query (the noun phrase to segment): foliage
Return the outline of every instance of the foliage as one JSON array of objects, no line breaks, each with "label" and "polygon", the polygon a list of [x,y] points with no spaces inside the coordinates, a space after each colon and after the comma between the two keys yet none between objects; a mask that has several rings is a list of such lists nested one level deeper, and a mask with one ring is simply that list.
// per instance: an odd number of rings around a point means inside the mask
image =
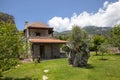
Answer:
[{"label": "foliage", "polygon": [[55,38],[63,40],[68,40],[69,39],[69,35],[71,32],[72,31],[68,31],[58,32],[54,31],[53,35],[54,35]]},{"label": "foliage", "polygon": [[82,28],[90,34],[93,35],[97,34],[95,35],[101,35],[102,32],[102,35],[107,36],[109,35],[111,28],[112,27],[104,27],[92,26],[85,26],[87,27]]},{"label": "foliage", "polygon": [[101,44],[105,42],[105,37],[103,36],[95,35],[93,38],[93,42],[94,46],[93,46],[96,52],[96,55],[99,55],[97,54]]},{"label": "foliage", "polygon": [[25,37],[23,37],[23,33],[22,31],[18,31],[15,25],[14,18],[13,16],[5,13],[0,12],[0,70],[1,68],[3,72],[4,71],[9,69],[13,66],[17,65],[18,63],[18,58],[20,58],[24,56],[26,56],[26,50],[28,49],[28,45],[25,41]]},{"label": "foliage", "polygon": [[30,43],[26,42],[26,38],[27,39],[24,35],[23,31],[19,31],[18,33],[20,33],[18,35],[20,39],[20,43],[21,45],[19,49],[19,58],[21,59],[28,58],[29,55],[32,55],[30,54],[25,54],[28,53],[29,50],[31,45]]},{"label": "foliage", "polygon": [[69,64],[71,64],[76,67],[82,66],[86,66],[87,64],[87,63],[89,56],[89,44],[86,32],[79,28],[81,27],[77,26],[74,25],[72,29],[70,40],[70,42],[67,47],[68,48],[65,48],[68,54],[68,58]]},{"label": "foliage", "polygon": [[[6,55],[9,54],[11,56],[16,57],[19,55],[17,54],[18,48],[17,43],[19,43],[19,37],[18,37],[16,28],[14,24],[8,23],[0,22],[0,43],[1,41],[0,46],[1,50],[0,51],[1,55],[0,53],[1,57],[3,56],[4,57],[5,56],[10,57]],[[12,54],[14,51],[15,54],[14,55]]]},{"label": "foliage", "polygon": [[120,24],[118,25],[116,25],[112,28],[111,33],[111,41],[113,45],[113,46],[118,47],[120,51]]},{"label": "foliage", "polygon": [[80,43],[84,41],[87,37],[87,36],[86,32],[79,28],[81,27],[74,25],[72,29],[71,35],[70,38],[71,43],[72,41],[73,47],[78,47]]},{"label": "foliage", "polygon": [[69,36],[61,35],[57,36],[59,37],[55,37],[61,40],[68,40],[69,38]]},{"label": "foliage", "polygon": [[[42,80],[42,77],[44,74],[43,70],[48,69],[49,71],[50,72],[45,75],[48,76],[48,80],[50,79],[51,80],[119,80],[120,78],[120,63],[119,65],[120,59],[120,55],[109,55],[105,54],[106,61],[100,60],[101,56],[94,56],[94,53],[91,53],[91,57],[89,59],[88,66],[84,68],[74,68],[70,66],[67,65],[66,62],[67,64],[66,58],[59,59],[45,60],[41,61],[41,63],[38,63],[37,66],[34,66],[34,61],[33,63],[29,63],[21,64],[18,68],[14,69],[12,69],[3,73],[3,78],[9,77],[13,78],[9,80],[22,80],[24,79],[22,78],[28,77],[33,78],[37,78],[38,80]],[[29,79],[25,79],[23,80],[28,80]]]},{"label": "foliage", "polygon": [[0,68],[0,77],[2,77],[2,70]]},{"label": "foliage", "polygon": [[21,34],[17,31],[15,24],[11,23],[2,22],[1,20],[0,25],[0,69],[4,70],[2,71],[10,69],[10,67],[15,66],[17,64],[17,60],[20,56],[23,51],[23,47],[24,43],[23,45],[22,40]]},{"label": "foliage", "polygon": [[4,60],[0,60],[0,64],[1,62],[0,66],[3,72],[4,71],[11,69],[10,68],[15,66],[19,63],[18,59],[14,58],[5,58]]},{"label": "foliage", "polygon": [[[91,26],[88,26],[81,28],[86,31],[89,35],[101,35],[102,32],[102,35],[107,36],[111,35],[110,34],[110,32],[112,28],[110,27],[105,27]],[[71,30],[66,30],[68,31],[58,32],[54,31],[53,35],[57,38],[59,38],[59,36],[61,36],[67,38],[69,37],[69,34],[71,34]]]},{"label": "foliage", "polygon": [[103,54],[110,52],[108,50],[108,46],[105,42],[101,44],[99,50],[101,53],[103,61],[104,60],[103,56],[105,55]]}]

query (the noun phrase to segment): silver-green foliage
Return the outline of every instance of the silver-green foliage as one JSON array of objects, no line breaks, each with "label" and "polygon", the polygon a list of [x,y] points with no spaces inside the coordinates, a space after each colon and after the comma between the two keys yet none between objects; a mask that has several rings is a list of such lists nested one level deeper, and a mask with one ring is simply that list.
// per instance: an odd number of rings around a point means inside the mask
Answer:
[{"label": "silver-green foliage", "polygon": [[113,46],[118,47],[120,51],[120,24],[118,25],[116,25],[112,28],[111,33],[111,41],[113,45]]},{"label": "silver-green foliage", "polygon": [[81,29],[79,28],[81,27],[77,26],[74,25],[72,29],[72,31],[70,39],[70,43],[68,45],[68,50],[69,48],[68,52],[69,54],[68,58],[69,64],[72,64],[74,66],[86,66],[88,61],[89,55],[90,57],[89,52],[90,54],[89,49],[89,41],[87,35],[87,33]]}]

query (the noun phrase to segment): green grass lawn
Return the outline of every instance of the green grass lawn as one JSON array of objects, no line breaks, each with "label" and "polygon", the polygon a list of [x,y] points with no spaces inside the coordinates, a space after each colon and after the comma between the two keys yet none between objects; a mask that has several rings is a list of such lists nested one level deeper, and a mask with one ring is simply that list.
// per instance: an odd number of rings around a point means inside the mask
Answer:
[{"label": "green grass lawn", "polygon": [[[70,65],[69,66],[66,58],[62,59],[58,59],[48,60],[41,61],[41,63],[35,65],[34,63],[29,63],[21,64],[18,68],[9,70],[4,72],[3,75],[2,79],[5,80],[34,80],[32,79],[38,80],[42,80],[42,76],[44,75],[48,76],[48,80],[120,80],[120,55],[108,55],[104,56],[105,60],[100,60],[101,58],[101,56],[95,56],[91,55],[91,56],[88,63],[89,64],[88,67],[81,68],[73,67]],[[47,73],[42,72],[46,69],[47,69],[50,71]]]}]

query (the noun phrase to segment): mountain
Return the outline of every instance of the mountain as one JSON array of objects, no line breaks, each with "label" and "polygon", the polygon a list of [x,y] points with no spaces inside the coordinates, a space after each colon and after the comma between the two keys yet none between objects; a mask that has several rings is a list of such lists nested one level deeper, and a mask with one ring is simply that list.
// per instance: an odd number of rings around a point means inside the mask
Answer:
[{"label": "mountain", "polygon": [[[88,34],[93,35],[97,34],[100,35],[109,35],[110,31],[111,31],[112,27],[103,27],[91,26],[87,26],[81,29],[85,30]],[[53,33],[55,37],[64,36],[69,36],[69,35],[71,32],[71,30],[67,30],[69,31],[58,32],[56,31]]]},{"label": "mountain", "polygon": [[0,21],[6,22],[10,22],[14,24],[15,24],[14,17],[11,15],[6,13],[0,12]]},{"label": "mountain", "polygon": [[71,32],[71,30],[67,30],[67,31],[60,32],[54,31],[53,35],[56,36],[63,36],[61,35],[68,36]]},{"label": "mountain", "polygon": [[83,28],[87,33],[88,31],[88,34],[94,35],[94,34],[107,35],[109,34],[112,28],[110,27],[101,27],[91,26],[87,26]]}]

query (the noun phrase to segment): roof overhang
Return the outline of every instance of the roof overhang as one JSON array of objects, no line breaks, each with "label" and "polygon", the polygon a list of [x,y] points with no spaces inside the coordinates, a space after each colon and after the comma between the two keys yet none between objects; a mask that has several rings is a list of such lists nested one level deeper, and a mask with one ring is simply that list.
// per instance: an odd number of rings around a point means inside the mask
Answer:
[{"label": "roof overhang", "polygon": [[29,26],[28,29],[42,29],[46,30],[44,29],[48,30],[48,29],[52,30],[54,28],[48,27],[37,27]]},{"label": "roof overhang", "polygon": [[67,43],[67,41],[56,39],[50,38],[44,39],[38,38],[40,39],[30,39],[30,42],[33,43],[52,43],[63,44]]}]

